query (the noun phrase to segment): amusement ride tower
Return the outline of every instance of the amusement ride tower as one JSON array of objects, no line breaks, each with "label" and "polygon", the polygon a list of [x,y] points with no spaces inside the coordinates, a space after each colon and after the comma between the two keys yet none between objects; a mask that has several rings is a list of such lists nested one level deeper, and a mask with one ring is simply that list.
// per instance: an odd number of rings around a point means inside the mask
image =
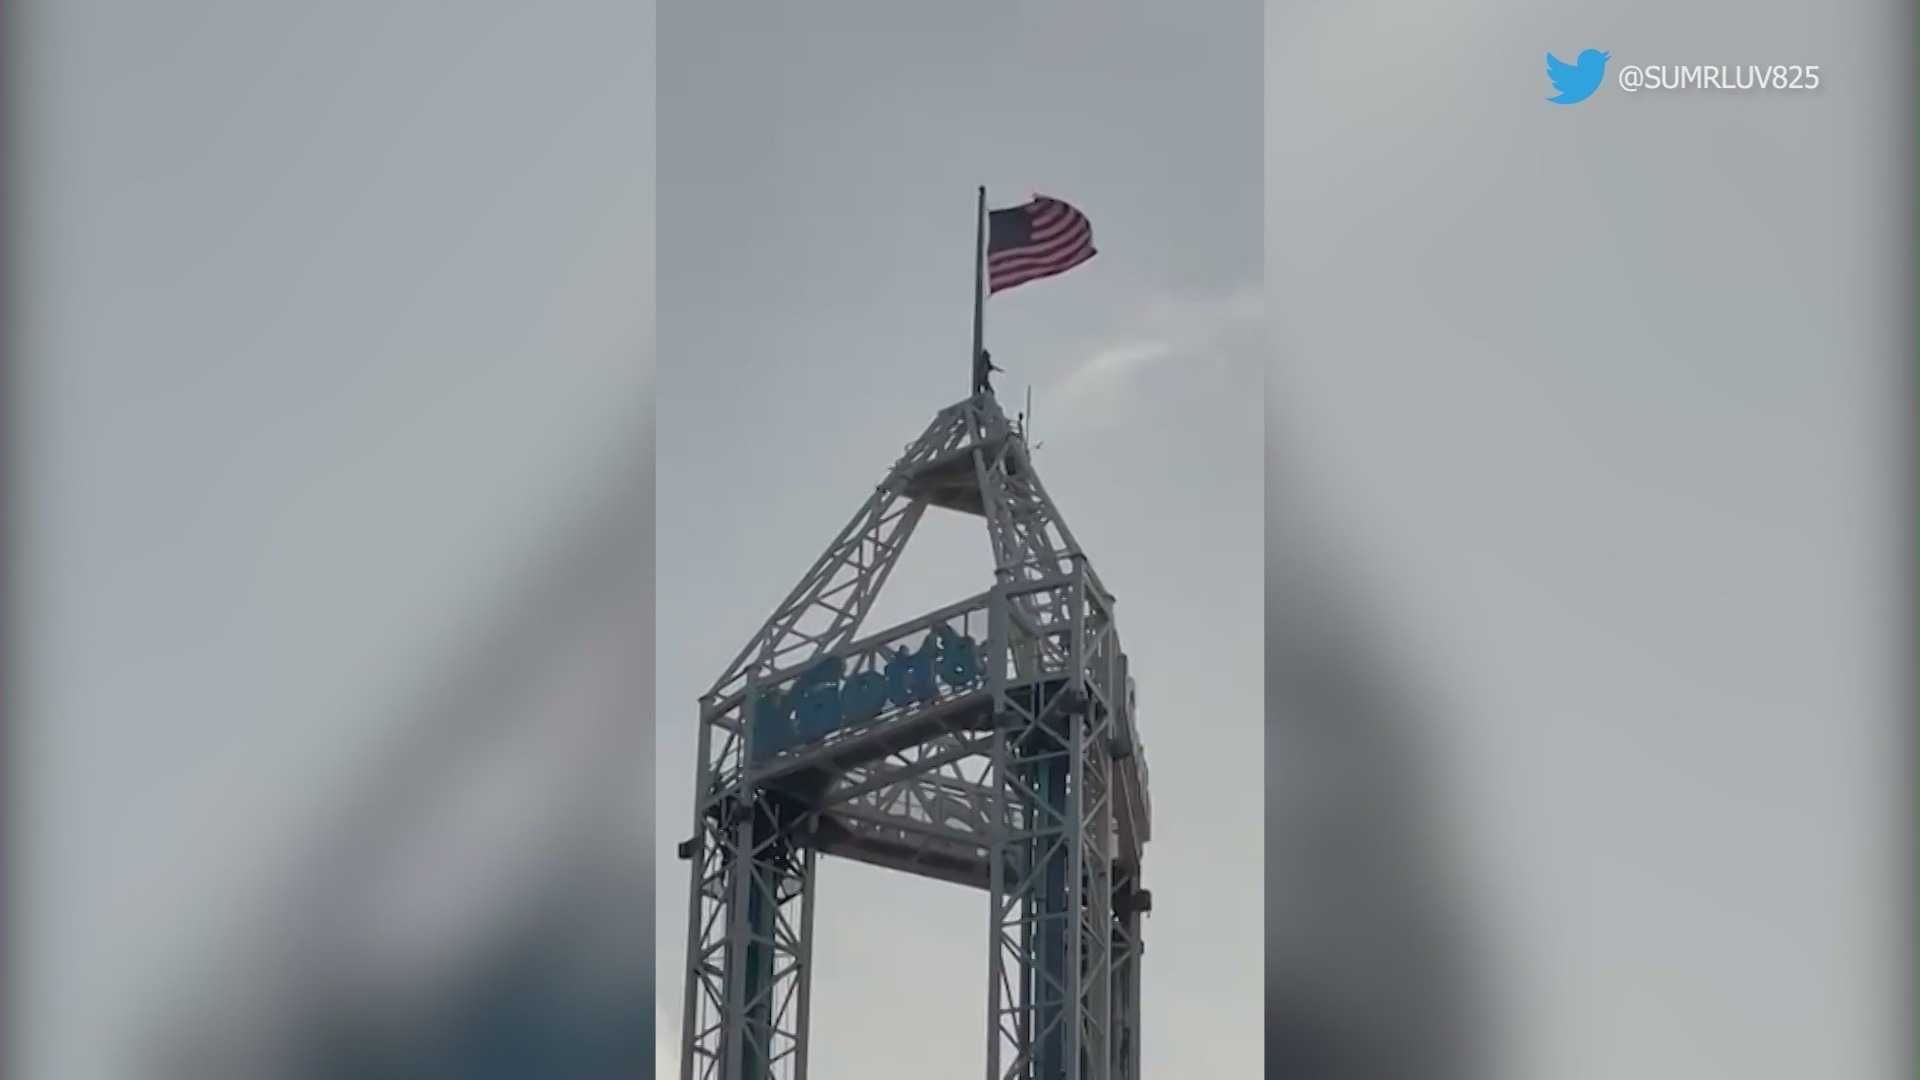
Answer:
[{"label": "amusement ride tower", "polygon": [[[989,915],[988,1080],[1139,1080],[1141,922],[1151,898],[1141,887],[1142,852],[1151,832],[1147,771],[1136,724],[1134,694],[1109,595],[1036,475],[1025,439],[981,382],[972,396],[941,411],[701,701],[694,837],[680,848],[692,865],[681,1080],[806,1080],[814,881],[822,854],[979,888],[986,894]],[[904,624],[872,632],[862,625],[921,518],[930,508],[972,515],[984,522],[996,569],[984,591]]]}]

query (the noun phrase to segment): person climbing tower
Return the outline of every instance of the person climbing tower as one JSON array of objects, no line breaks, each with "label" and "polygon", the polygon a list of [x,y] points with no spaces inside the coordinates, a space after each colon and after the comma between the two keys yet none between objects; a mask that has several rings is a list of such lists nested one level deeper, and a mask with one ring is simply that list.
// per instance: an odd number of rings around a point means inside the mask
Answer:
[{"label": "person climbing tower", "polygon": [[1005,372],[992,364],[989,351],[982,347],[976,358],[974,368],[974,392],[991,394],[993,391],[990,377],[993,372]]}]

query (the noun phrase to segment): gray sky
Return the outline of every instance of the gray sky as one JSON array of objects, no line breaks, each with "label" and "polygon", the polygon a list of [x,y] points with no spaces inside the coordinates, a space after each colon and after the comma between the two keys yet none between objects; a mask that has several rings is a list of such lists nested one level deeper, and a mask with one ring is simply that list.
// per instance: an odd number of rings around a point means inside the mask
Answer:
[{"label": "gray sky", "polygon": [[441,685],[609,482],[640,483],[628,447],[645,416],[652,307],[652,10],[617,2],[556,9],[450,3],[288,10],[209,0],[166,5],[64,0],[11,10],[9,61],[21,64],[9,151],[10,318],[10,422],[19,422],[18,578],[25,726],[11,751],[27,838],[20,852],[19,1071],[49,1080],[121,1080],[157,1010],[200,990],[213,943],[253,912],[270,867],[297,856],[307,825],[339,811],[353,781],[404,736],[407,703]]},{"label": "gray sky", "polygon": [[[671,844],[689,834],[697,700],[938,409],[966,394],[974,186],[986,183],[993,206],[1015,205],[1037,191],[1071,200],[1092,218],[1101,254],[1084,268],[995,297],[987,321],[1003,401],[1012,406],[1033,386],[1041,474],[1119,602],[1120,627],[1138,676],[1157,818],[1147,871],[1156,906],[1148,927],[1144,1051],[1152,1076],[1255,1076],[1260,1064],[1261,425],[1260,12],[1244,2],[1131,3],[1092,9],[1027,5],[814,8],[675,5],[660,20],[659,614],[660,1006],[678,1032],[688,871]],[[985,895],[830,860],[822,870],[816,928],[813,1073],[836,1078],[978,1077],[984,1061],[988,924]],[[930,514],[891,584],[876,627],[947,604],[991,584],[990,547],[976,521]]]},{"label": "gray sky", "polygon": [[[1486,928],[1521,1077],[1877,1077],[1903,1017],[1887,1013],[1890,764],[1887,636],[1910,592],[1880,571],[1911,556],[1884,543],[1910,386],[1880,363],[1913,296],[1904,245],[1911,178],[1882,89],[1912,61],[1857,2],[1809,5],[1268,4],[1263,36],[1246,4],[1036,5],[737,16],[679,3],[659,26],[660,369],[654,381],[655,26],[650,6],[418,4],[276,13],[233,0],[64,0],[16,9],[9,333],[17,473],[18,810],[20,1067],[46,1080],[123,1078],[137,1037],[295,848],[397,740],[416,695],[440,687],[607,489],[648,484],[630,443],[658,390],[660,1007],[678,1013],[685,909],[694,701],[935,410],[963,393],[972,190],[1064,196],[1092,215],[1103,254],[1086,267],[994,300],[988,334],[1009,400],[1034,387],[1041,470],[1120,602],[1157,796],[1146,1040],[1154,1076],[1255,1076],[1261,1015],[1261,543],[1262,439],[1425,686],[1424,743],[1448,779],[1473,916]],[[822,876],[815,1073],[976,1077],[984,1040],[985,908],[981,896],[836,863]],[[1545,106],[1544,54],[1594,46],[1625,62],[1821,63],[1829,84],[1815,95],[1625,96],[1611,86],[1570,110]],[[989,557],[970,521],[928,520],[879,618],[910,615],[979,589]]]},{"label": "gray sky", "polygon": [[[1910,654],[1895,628],[1911,597],[1896,519],[1911,495],[1900,427],[1911,412],[1911,94],[1885,94],[1890,76],[1911,66],[1911,25],[1887,28],[1884,4],[1385,3],[1267,6],[1267,280],[1275,338],[1268,438],[1336,531],[1346,563],[1371,581],[1380,621],[1430,679],[1428,728],[1452,775],[1473,893],[1505,990],[1518,1077],[1883,1077],[1910,1015],[1892,1011],[1894,979],[1909,951],[1899,937],[1896,793],[1911,769],[1911,746],[1888,722]],[[1623,94],[1611,83],[1578,107],[1548,106],[1544,56],[1611,49],[1614,63],[1821,64],[1827,85],[1814,94]]]}]

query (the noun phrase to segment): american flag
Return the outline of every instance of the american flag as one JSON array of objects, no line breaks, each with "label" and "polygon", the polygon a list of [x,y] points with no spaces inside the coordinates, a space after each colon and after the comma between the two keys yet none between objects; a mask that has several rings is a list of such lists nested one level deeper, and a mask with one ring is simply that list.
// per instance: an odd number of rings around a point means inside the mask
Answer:
[{"label": "american flag", "polygon": [[1079,211],[1064,201],[1037,195],[1027,205],[990,212],[988,225],[987,270],[990,294],[1035,280],[1059,274],[1091,259],[1096,254],[1089,220]]}]

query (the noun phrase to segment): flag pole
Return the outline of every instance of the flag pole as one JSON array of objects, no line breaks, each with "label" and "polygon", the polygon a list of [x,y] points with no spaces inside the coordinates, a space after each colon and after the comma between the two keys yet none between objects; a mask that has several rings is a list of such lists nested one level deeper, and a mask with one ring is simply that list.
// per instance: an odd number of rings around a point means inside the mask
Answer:
[{"label": "flag pole", "polygon": [[986,242],[986,188],[979,186],[976,221],[976,261],[974,287],[973,330],[971,364],[974,379],[969,395],[981,392],[986,386],[986,362],[983,358],[984,346],[985,252]]}]

